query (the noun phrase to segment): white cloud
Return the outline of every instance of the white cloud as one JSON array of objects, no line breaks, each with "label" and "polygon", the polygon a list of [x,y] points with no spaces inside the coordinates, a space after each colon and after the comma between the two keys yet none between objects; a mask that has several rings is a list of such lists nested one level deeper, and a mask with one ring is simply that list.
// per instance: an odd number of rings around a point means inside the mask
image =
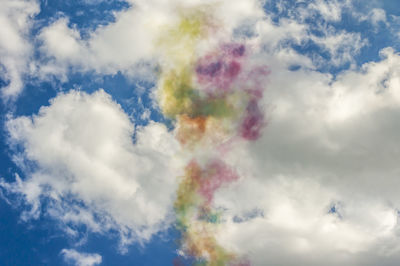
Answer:
[{"label": "white cloud", "polygon": [[352,71],[342,74],[334,85],[334,93],[330,100],[330,108],[329,115],[331,119],[348,120],[355,116],[356,117],[364,114],[367,115],[372,112],[379,112],[379,110],[392,109],[396,110],[400,101],[400,92],[396,89],[400,84],[400,56],[394,52],[392,48],[386,48],[380,52],[382,60],[378,62],[373,62],[364,64],[360,71]]},{"label": "white cloud", "polygon": [[[320,47],[328,53],[330,58],[325,59],[315,53],[307,55],[316,67],[321,67],[328,64],[337,67],[350,63],[354,63],[354,55],[358,54],[369,42],[358,33],[341,30],[337,30],[330,24],[341,19],[343,10],[353,10],[352,1],[330,1],[318,0],[306,2],[293,6],[280,2],[283,9],[288,10],[289,16],[285,18],[280,18],[278,23],[272,21],[270,12],[266,14],[262,8],[263,1],[252,0],[224,1],[190,1],[176,0],[170,1],[156,0],[146,1],[138,0],[132,2],[132,6],[128,9],[115,13],[115,22],[99,27],[86,38],[82,38],[78,30],[71,26],[67,17],[61,18],[43,29],[37,38],[43,43],[40,49],[43,56],[50,60],[45,64],[40,65],[38,75],[44,79],[49,74],[57,75],[65,81],[68,68],[72,67],[73,71],[86,71],[93,70],[102,74],[114,74],[120,71],[127,76],[149,79],[154,79],[154,62],[160,61],[160,50],[157,46],[157,42],[167,28],[175,23],[180,11],[195,6],[210,6],[209,11],[224,26],[221,32],[221,38],[230,38],[232,32],[253,32],[253,36],[249,36],[252,42],[256,41],[265,48],[271,51],[279,51],[283,48],[288,48],[288,43],[293,42],[299,45],[306,45],[311,42]],[[369,18],[374,24],[384,19],[384,15],[380,9],[372,9]],[[311,19],[316,21],[314,25],[307,23]],[[353,16],[360,16],[355,10]],[[321,34],[314,34],[317,30]]]},{"label": "white cloud", "polygon": [[[322,37],[311,36],[311,39],[329,53],[330,57],[330,63],[334,66],[340,66],[348,62],[355,63],[354,59],[354,55],[359,54],[362,48],[366,46],[369,42],[365,39],[363,39],[359,33],[351,33],[344,31],[337,31],[330,27],[324,29],[326,35]],[[321,63],[326,64],[327,60]]]},{"label": "white cloud", "polygon": [[[270,53],[279,52],[283,49],[288,49],[293,44],[305,48],[305,53],[314,66],[318,68],[327,66],[334,67],[342,67],[348,64],[355,65],[355,61],[354,56],[360,53],[361,49],[368,44],[368,40],[361,37],[360,33],[337,29],[337,27],[333,25],[341,20],[344,10],[350,12],[355,16],[359,15],[352,11],[354,8],[351,1],[333,1],[317,0],[313,1],[300,1],[295,5],[281,1],[275,3],[283,15],[286,11],[288,16],[281,16],[276,19],[276,14],[272,13],[267,10],[267,17],[257,22],[256,27],[259,44],[268,49]],[[307,48],[311,44],[318,47],[328,55],[328,58],[322,57],[320,52],[318,52],[314,49]],[[380,12],[376,12],[376,19],[378,19]]]},{"label": "white cloud", "polygon": [[382,61],[366,64],[359,70],[348,70],[334,80],[329,75],[303,69],[293,72],[286,70],[285,64],[268,56],[272,71],[265,99],[270,119],[264,135],[258,142],[241,146],[227,158],[238,170],[242,178],[237,184],[218,192],[215,205],[225,210],[225,222],[217,239],[240,254],[246,254],[255,265],[397,265],[400,257],[400,245],[398,215],[400,204],[398,175],[400,171],[398,161],[400,157],[399,140],[400,97],[398,89],[400,85],[400,55],[389,48],[382,51]]},{"label": "white cloud", "polygon": [[352,15],[356,18],[361,22],[365,21],[370,23],[374,28],[373,27],[374,32],[377,32],[377,27],[378,27],[380,23],[382,23],[389,27],[390,27],[386,14],[385,10],[381,8],[376,8],[376,6],[381,6],[381,2],[371,1],[367,6],[369,10],[368,12],[361,12],[361,11],[354,8],[352,11]]},{"label": "white cloud", "polygon": [[8,121],[7,126],[10,136],[9,141],[14,145],[21,145],[24,151],[15,157],[15,161],[27,166],[29,161],[37,165],[31,169],[24,168],[27,177],[24,181],[17,177],[17,181],[11,184],[2,182],[2,186],[9,192],[18,193],[27,204],[31,205],[32,209],[24,214],[23,218],[35,218],[40,214],[42,200],[48,201],[48,207],[42,211],[64,224],[66,228],[74,229],[76,225],[83,224],[91,231],[103,233],[111,229],[119,230],[123,244],[135,241],[143,242],[150,239],[151,235],[168,226],[171,221],[171,210],[176,184],[175,180],[180,168],[171,156],[177,151],[177,144],[164,125],[152,122],[148,126],[138,128],[135,145],[132,139],[134,127],[125,113],[103,90],[90,95],[76,91],[65,94],[61,94],[52,100],[50,106],[41,108],[38,115],[31,117],[19,117]]},{"label": "white cloud", "polygon": [[310,13],[314,12],[321,15],[325,20],[330,21],[338,21],[341,19],[342,15],[342,10],[346,7],[350,7],[350,5],[351,1],[347,0],[343,1],[344,0],[316,0],[314,1],[310,1],[310,3],[307,8],[312,11]]},{"label": "white cloud", "polygon": [[370,20],[374,25],[378,25],[379,21],[380,22],[386,23],[387,21],[386,14],[385,10],[379,8],[375,8],[371,10],[369,14]]},{"label": "white cloud", "polygon": [[263,12],[259,7],[259,2],[254,0],[222,1],[209,0],[205,1],[189,1],[177,0],[171,1],[157,0],[145,1],[144,0],[132,1],[132,8],[115,13],[116,22],[97,28],[87,39],[83,39],[77,30],[68,26],[68,18],[61,18],[42,30],[38,37],[43,43],[41,50],[44,55],[51,59],[46,65],[41,67],[42,74],[50,74],[63,75],[69,66],[75,67],[75,71],[95,70],[100,73],[107,74],[113,74],[120,71],[129,76],[151,78],[153,69],[150,63],[154,60],[158,60],[159,51],[156,45],[167,28],[175,23],[180,11],[198,6],[208,7],[209,11],[214,13],[217,20],[224,25],[224,34],[229,34],[232,29],[249,19],[256,19],[263,16]]},{"label": "white cloud", "polygon": [[24,84],[23,79],[23,75],[31,70],[29,64],[32,53],[32,46],[28,38],[29,34],[29,31],[33,24],[32,17],[39,12],[39,6],[36,0],[4,0],[1,2],[0,17],[0,77],[9,83],[7,86],[3,87],[1,92],[4,99],[17,96],[22,91]]},{"label": "white cloud", "polygon": [[69,249],[64,249],[60,252],[63,256],[65,261],[73,265],[78,266],[91,266],[98,265],[102,262],[102,258],[101,255],[97,254],[86,253],[75,251],[77,250]]}]

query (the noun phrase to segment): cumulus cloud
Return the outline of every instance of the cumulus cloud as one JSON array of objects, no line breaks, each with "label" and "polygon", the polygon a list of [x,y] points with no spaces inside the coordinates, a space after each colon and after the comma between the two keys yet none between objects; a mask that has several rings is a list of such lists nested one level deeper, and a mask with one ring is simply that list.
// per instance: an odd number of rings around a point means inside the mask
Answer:
[{"label": "cumulus cloud", "polygon": [[[157,0],[147,1],[130,1],[131,7],[114,13],[115,21],[104,26],[100,26],[86,36],[82,37],[77,26],[72,24],[67,16],[61,17],[49,25],[41,29],[38,35],[29,37],[29,30],[33,22],[32,17],[39,12],[39,5],[33,1],[8,1],[1,12],[3,31],[0,48],[1,60],[3,66],[2,77],[10,83],[3,89],[3,95],[17,96],[23,86],[23,75],[27,73],[45,80],[54,75],[61,80],[66,82],[69,71],[95,71],[100,74],[114,74],[120,71],[127,76],[150,80],[154,78],[154,64],[159,58],[159,51],[155,44],[167,25],[173,23],[180,11],[199,5],[210,6],[215,16],[224,26],[226,36],[233,34],[241,38],[248,35],[258,36],[264,40],[263,46],[279,50],[289,42],[293,42],[299,45],[306,45],[310,41],[325,50],[336,67],[353,62],[353,58],[368,42],[357,33],[336,30],[329,24],[341,20],[343,10],[354,10],[350,1],[327,1],[319,0],[304,2],[291,6],[281,1],[275,3],[281,11],[290,14],[277,22],[272,20],[268,9],[263,10],[263,6],[267,1],[217,1],[213,0],[203,1],[186,1],[182,0],[166,1]],[[385,12],[381,9],[372,9],[367,17],[360,17],[360,20],[367,20],[374,24],[385,21]],[[31,62],[32,48],[30,37],[39,43],[40,61]],[[308,55],[318,67],[327,62],[316,54]],[[319,22],[314,25],[307,23],[311,19]],[[354,16],[362,16],[354,11]],[[317,30],[321,34],[314,34]]]},{"label": "cumulus cloud", "polygon": [[220,231],[219,241],[240,253],[247,254],[256,265],[397,265],[400,248],[398,213],[400,202],[397,189],[400,185],[398,181],[400,152],[398,148],[399,138],[397,121],[400,115],[399,72],[400,55],[389,48],[381,51],[382,61],[366,64],[359,70],[347,70],[333,81],[332,76],[308,70],[288,71],[276,64],[270,76],[269,89],[266,96],[266,105],[270,107],[270,121],[263,138],[257,143],[242,146],[228,158],[241,174],[242,180],[232,187],[220,191],[216,201],[219,208],[226,211],[224,229]]},{"label": "cumulus cloud", "polygon": [[[61,94],[52,100],[50,106],[41,108],[38,114],[31,117],[19,117],[9,120],[7,124],[11,144],[20,147],[24,150],[13,158],[21,165],[28,177],[22,181],[18,176],[15,183],[2,183],[3,189],[20,195],[21,199],[32,207],[22,216],[27,219],[37,217],[41,211],[61,222],[72,234],[77,225],[85,225],[90,231],[104,233],[111,229],[118,230],[122,238],[122,243],[134,241],[142,242],[150,239],[152,234],[169,225],[171,221],[170,209],[175,190],[176,164],[171,158],[176,150],[176,143],[164,125],[152,122],[147,126],[138,128],[136,134],[136,143],[133,143],[134,126],[120,107],[103,90],[90,95],[73,90],[67,94]],[[25,166],[34,164],[30,169]],[[47,207],[41,207],[44,201]]]},{"label": "cumulus cloud", "polygon": [[73,249],[63,249],[61,252],[66,262],[76,266],[92,266],[100,264],[102,262],[102,258],[101,255],[88,253],[79,252]]},{"label": "cumulus cloud", "polygon": [[81,70],[95,70],[100,73],[107,74],[113,74],[120,71],[129,76],[151,78],[153,69],[151,62],[156,59],[159,54],[157,43],[168,26],[176,22],[176,18],[182,10],[201,5],[215,13],[218,20],[222,21],[228,32],[242,23],[247,19],[256,19],[263,16],[263,11],[259,9],[259,1],[216,1],[212,0],[204,1],[185,1],[181,0],[171,1],[154,0],[148,1],[132,1],[131,8],[115,13],[116,21],[106,26],[100,27],[90,34],[87,39],[83,39],[78,30],[72,26],[68,26],[68,17],[61,18],[42,30],[38,38],[42,41],[41,51],[50,60],[47,65],[43,67],[43,71],[50,74],[61,75],[69,65]]},{"label": "cumulus cloud", "polygon": [[[274,15],[265,5],[267,1],[217,1],[213,0],[203,1],[186,1],[182,0],[166,1],[157,0],[147,1],[131,1],[131,7],[115,13],[115,22],[99,27],[94,31],[89,33],[88,37],[83,38],[76,26],[70,23],[68,17],[62,17],[43,29],[37,37],[41,44],[40,50],[42,55],[46,59],[46,63],[39,66],[38,75],[44,78],[49,74],[54,75],[65,80],[67,73],[71,66],[74,71],[87,71],[94,70],[98,73],[105,74],[114,74],[120,71],[130,77],[154,79],[154,64],[160,60],[160,52],[157,43],[169,25],[174,24],[180,12],[201,5],[207,8],[224,27],[225,38],[250,38],[253,42],[259,39],[264,47],[272,51],[279,51],[283,48],[290,48],[287,43],[292,43],[306,47],[310,42],[314,45],[318,46],[328,54],[329,58],[325,59],[315,52],[308,55],[317,68],[327,64],[337,67],[350,63],[354,63],[354,55],[358,54],[368,43],[359,33],[336,29],[331,23],[339,22],[345,9],[356,17],[360,16],[354,9],[351,1],[330,1],[318,0],[300,3],[293,5],[279,1],[269,1],[283,13],[289,15],[280,17],[277,21],[273,19]],[[358,19],[370,21],[374,24],[385,19],[385,13],[380,9],[372,9],[367,17]],[[308,23],[312,19],[316,23]]]},{"label": "cumulus cloud", "polygon": [[30,71],[30,58],[32,55],[33,49],[29,39],[29,32],[33,24],[33,16],[39,12],[39,6],[36,0],[7,0],[1,2],[0,19],[1,28],[0,29],[0,78],[4,80],[9,85],[7,85],[1,89],[2,97],[8,99],[17,96],[21,91],[24,85],[23,79],[23,75]]}]

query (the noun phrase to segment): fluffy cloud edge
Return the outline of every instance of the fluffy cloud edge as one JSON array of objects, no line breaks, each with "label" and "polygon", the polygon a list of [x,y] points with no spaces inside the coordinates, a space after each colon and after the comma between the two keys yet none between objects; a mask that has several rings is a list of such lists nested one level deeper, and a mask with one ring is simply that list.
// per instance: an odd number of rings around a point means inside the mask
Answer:
[{"label": "fluffy cloud edge", "polygon": [[1,64],[0,71],[0,77],[9,84],[1,88],[1,95],[3,100],[7,101],[11,99],[15,99],[21,92],[24,86],[24,75],[29,74],[33,67],[32,60],[33,47],[29,39],[30,31],[34,23],[33,18],[40,10],[38,2],[35,0],[8,0],[2,2],[2,8],[0,12],[0,22],[2,26],[0,32],[0,60]]},{"label": "fluffy cloud edge", "polygon": [[91,253],[79,252],[73,249],[64,249],[60,252],[66,262],[73,265],[78,266],[93,266],[101,264],[102,260],[102,256],[99,254],[95,253]]},{"label": "fluffy cloud edge", "polygon": [[54,218],[72,236],[79,234],[78,225],[85,225],[88,231],[103,233],[115,230],[120,234],[122,251],[129,243],[136,242],[143,243],[149,241],[152,235],[168,227],[173,220],[171,213],[173,199],[176,185],[175,180],[179,163],[171,156],[176,152],[177,146],[166,126],[155,122],[136,129],[136,144],[133,140],[134,126],[122,109],[104,91],[100,90],[92,94],[76,91],[58,95],[47,107],[42,107],[38,114],[31,117],[21,117],[10,119],[7,124],[9,132],[9,141],[12,146],[21,148],[21,152],[14,155],[14,160],[23,170],[26,177],[22,179],[17,176],[15,183],[0,182],[4,192],[19,196],[21,202],[30,206],[21,216],[26,220],[36,218],[43,214]]}]

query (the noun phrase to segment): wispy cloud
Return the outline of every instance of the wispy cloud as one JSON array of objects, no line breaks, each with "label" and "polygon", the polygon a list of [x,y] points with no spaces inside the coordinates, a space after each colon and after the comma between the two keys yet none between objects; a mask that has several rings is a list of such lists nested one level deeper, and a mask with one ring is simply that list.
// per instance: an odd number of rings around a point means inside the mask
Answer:
[{"label": "wispy cloud", "polygon": [[98,254],[87,253],[79,252],[73,249],[64,249],[60,252],[64,258],[66,262],[76,266],[92,266],[100,264],[102,261],[102,257]]},{"label": "wispy cloud", "polygon": [[14,98],[20,93],[24,87],[23,76],[31,71],[30,63],[33,52],[33,48],[29,39],[30,35],[30,31],[33,25],[33,16],[39,12],[39,5],[37,1],[12,0],[8,1],[2,1],[2,7],[0,11],[0,22],[1,26],[0,33],[0,78],[4,80],[9,85],[7,85],[1,89],[2,98],[7,99]]}]

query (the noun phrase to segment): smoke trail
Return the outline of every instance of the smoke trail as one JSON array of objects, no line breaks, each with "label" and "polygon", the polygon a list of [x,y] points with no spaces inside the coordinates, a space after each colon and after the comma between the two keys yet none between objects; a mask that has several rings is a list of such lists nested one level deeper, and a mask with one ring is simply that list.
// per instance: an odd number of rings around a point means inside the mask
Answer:
[{"label": "smoke trail", "polygon": [[[269,72],[266,66],[252,64],[249,56],[251,52],[245,43],[220,42],[205,49],[202,44],[213,39],[223,28],[213,16],[210,8],[201,7],[182,12],[179,22],[167,30],[158,45],[165,55],[164,61],[161,67],[158,87],[159,105],[164,115],[176,122],[176,137],[183,149],[193,157],[186,167],[180,181],[174,206],[177,222],[177,227],[181,233],[181,249],[185,255],[193,257],[198,265],[250,265],[247,261],[221,246],[214,237],[221,221],[219,211],[212,207],[214,194],[221,186],[225,186],[239,178],[235,170],[220,159],[222,147],[227,144],[234,145],[235,141],[242,139],[253,141],[259,137],[264,124],[264,116],[258,102],[263,98],[264,81]],[[200,158],[195,158],[198,150],[213,151]],[[224,152],[230,152],[228,147]]]}]

